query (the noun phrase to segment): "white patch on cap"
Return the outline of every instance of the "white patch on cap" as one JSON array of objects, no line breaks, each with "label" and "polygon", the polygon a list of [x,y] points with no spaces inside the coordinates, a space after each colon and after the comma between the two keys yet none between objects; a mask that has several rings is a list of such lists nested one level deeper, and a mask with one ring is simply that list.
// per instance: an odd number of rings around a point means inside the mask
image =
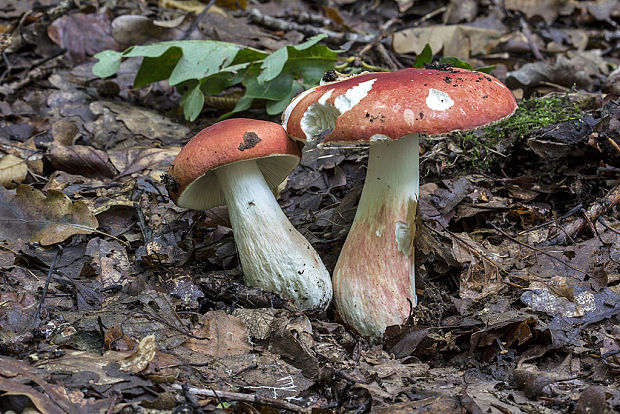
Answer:
[{"label": "white patch on cap", "polygon": [[[314,103],[307,108],[302,118],[300,126],[306,137],[306,140],[310,141],[317,138],[321,138],[331,132],[335,126],[337,118],[344,113],[351,109],[366,97],[376,79],[372,79],[361,83],[351,88],[345,93],[335,98],[334,104],[327,102],[335,89],[331,89],[325,93]],[[289,116],[285,113],[285,120]],[[292,103],[289,108],[293,105]]]},{"label": "white patch on cap", "polygon": [[413,127],[415,120],[416,116],[413,110],[406,108],[403,112],[403,116],[406,123],[411,127]]},{"label": "white patch on cap", "polygon": [[317,102],[320,104],[324,105],[331,95],[333,93],[334,89],[331,89],[325,93],[319,98]]},{"label": "white patch on cap", "polygon": [[358,104],[361,100],[365,98],[371,89],[373,84],[376,80],[376,78],[361,83],[351,88],[344,94],[337,97],[334,102],[335,106],[340,112],[342,114],[348,111]]},{"label": "white patch on cap", "polygon": [[309,89],[297,95],[286,108],[282,115],[282,124],[285,129],[287,129],[287,126],[288,120],[292,112],[296,106],[306,95],[310,93],[313,89]]},{"label": "white patch on cap", "polygon": [[444,111],[454,105],[454,102],[450,96],[446,93],[442,91],[436,89],[430,88],[429,93],[426,99],[426,104],[430,109],[438,111]]}]

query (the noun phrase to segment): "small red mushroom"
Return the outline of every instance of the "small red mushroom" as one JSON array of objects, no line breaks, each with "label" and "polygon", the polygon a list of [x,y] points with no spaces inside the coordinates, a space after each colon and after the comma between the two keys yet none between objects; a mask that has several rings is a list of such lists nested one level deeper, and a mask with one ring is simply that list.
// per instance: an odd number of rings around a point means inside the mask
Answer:
[{"label": "small red mushroom", "polygon": [[415,234],[419,184],[419,134],[433,135],[481,127],[510,116],[517,108],[514,96],[503,84],[493,77],[479,72],[448,68],[447,70],[407,69],[389,73],[367,73],[318,86],[297,96],[283,113],[283,125],[291,138],[303,141],[323,139],[323,145],[356,143],[370,145],[366,179],[355,218],[334,270],[333,281],[335,305],[342,318],[360,333],[375,338],[381,337],[387,326],[400,324],[407,319],[410,311],[409,301],[416,304],[413,238]]},{"label": "small red mushroom", "polygon": [[294,228],[280,208],[272,192],[299,163],[301,156],[299,145],[288,137],[281,125],[272,122],[238,118],[221,121],[201,131],[188,142],[175,159],[165,180],[171,198],[178,206],[199,210],[226,204],[246,283],[277,293],[288,298],[301,309],[325,309],[333,296],[330,276],[317,253],[308,241]]}]

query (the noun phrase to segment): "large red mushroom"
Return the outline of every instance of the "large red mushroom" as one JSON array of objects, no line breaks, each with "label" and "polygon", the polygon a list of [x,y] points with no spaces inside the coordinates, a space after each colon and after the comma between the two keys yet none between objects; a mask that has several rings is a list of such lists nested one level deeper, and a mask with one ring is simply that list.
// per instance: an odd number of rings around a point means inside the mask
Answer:
[{"label": "large red mushroom", "polygon": [[367,174],[356,215],[334,270],[333,281],[335,306],[343,319],[361,334],[376,338],[381,337],[386,327],[403,323],[410,314],[410,303],[416,304],[413,234],[415,234],[419,184],[419,134],[433,135],[482,127],[510,116],[518,108],[514,96],[503,84],[493,77],[479,72],[448,68],[444,70],[422,69],[407,69],[389,73],[367,73],[324,84],[306,91],[296,97],[283,113],[283,125],[292,138],[303,141],[322,139],[322,145],[359,143],[369,145]]},{"label": "large red mushroom", "polygon": [[299,144],[289,138],[281,125],[272,122],[238,118],[221,121],[201,131],[186,144],[173,162],[165,181],[171,199],[179,206],[199,210],[225,204],[228,208],[229,215],[246,283],[280,294],[289,299],[301,309],[326,309],[332,297],[332,288],[329,274],[314,248],[293,226],[282,211],[272,191],[276,188],[299,163],[301,155]]}]

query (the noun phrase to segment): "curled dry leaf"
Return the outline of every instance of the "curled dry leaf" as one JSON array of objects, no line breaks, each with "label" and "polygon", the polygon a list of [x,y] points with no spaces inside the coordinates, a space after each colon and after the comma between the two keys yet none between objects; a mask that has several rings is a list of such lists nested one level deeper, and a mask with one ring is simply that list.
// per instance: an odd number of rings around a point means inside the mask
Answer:
[{"label": "curled dry leaf", "polygon": [[53,141],[50,145],[46,156],[51,163],[56,169],[75,174],[79,174],[85,176],[101,176],[112,177],[114,173],[112,166],[108,163],[109,157],[104,151],[98,150],[90,146],[77,145],[67,146]]},{"label": "curled dry leaf", "polygon": [[26,177],[28,169],[25,160],[11,154],[8,154],[0,159],[0,185],[8,188],[12,188],[16,186],[16,184],[22,183]]},{"label": "curled dry leaf", "polygon": [[149,363],[152,361],[156,354],[156,350],[155,336],[152,334],[146,336],[140,341],[136,350],[129,356],[119,362],[121,371],[124,371],[136,373],[140,372],[147,368]]},{"label": "curled dry leaf", "polygon": [[60,119],[52,124],[51,129],[51,133],[53,138],[56,143],[67,145],[72,145],[74,142],[79,132],[78,126],[73,122],[69,120],[65,119]]},{"label": "curled dry leaf", "polygon": [[[181,31],[174,26],[169,26],[163,27],[155,22],[151,19],[145,16],[137,15],[121,15],[114,19],[112,23],[112,34],[115,40],[122,45],[143,44],[153,40],[157,40],[161,41],[172,40],[182,35]],[[177,26],[181,24],[186,16],[181,16],[175,20]]]},{"label": "curled dry leaf", "polygon": [[542,62],[527,63],[517,70],[508,72],[506,78],[506,85],[511,88],[529,88],[534,87],[544,82],[549,82],[569,87],[576,85],[581,88],[587,89],[591,89],[593,85],[592,80],[583,70],[576,70],[576,62],[559,55],[554,63]]},{"label": "curled dry leaf", "polygon": [[4,239],[10,242],[14,242],[20,238],[25,241],[38,242],[43,245],[49,245],[58,243],[75,234],[89,234],[96,230],[98,226],[97,220],[83,201],[73,201],[63,193],[52,190],[48,191],[47,196],[38,190],[26,185],[19,185],[16,190],[16,195],[0,186],[0,240]]}]

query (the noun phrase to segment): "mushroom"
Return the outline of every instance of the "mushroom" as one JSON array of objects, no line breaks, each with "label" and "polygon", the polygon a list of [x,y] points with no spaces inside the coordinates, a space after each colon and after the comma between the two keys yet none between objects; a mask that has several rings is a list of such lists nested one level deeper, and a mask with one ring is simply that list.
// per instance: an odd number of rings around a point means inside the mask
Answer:
[{"label": "mushroom", "polygon": [[317,253],[311,245],[292,225],[284,214],[272,192],[299,163],[301,156],[299,145],[288,137],[282,126],[276,123],[258,120],[237,118],[222,121],[202,130],[186,144],[175,159],[164,181],[173,202],[182,207],[200,210],[226,204],[246,283],[288,297],[299,309],[325,309],[333,297],[330,276]]},{"label": "mushroom", "polygon": [[444,70],[422,69],[406,69],[389,73],[366,73],[318,86],[302,93],[291,102],[282,115],[284,127],[292,138],[303,141],[322,139],[322,145],[339,144],[370,144],[365,182],[355,217],[333,272],[334,301],[337,310],[344,320],[361,334],[375,338],[381,337],[386,327],[403,323],[410,314],[411,305],[417,305],[415,286],[414,251],[413,239],[415,234],[419,184],[419,134],[434,135],[484,126],[510,116],[517,108],[514,96],[500,81],[484,73],[448,68]]}]

